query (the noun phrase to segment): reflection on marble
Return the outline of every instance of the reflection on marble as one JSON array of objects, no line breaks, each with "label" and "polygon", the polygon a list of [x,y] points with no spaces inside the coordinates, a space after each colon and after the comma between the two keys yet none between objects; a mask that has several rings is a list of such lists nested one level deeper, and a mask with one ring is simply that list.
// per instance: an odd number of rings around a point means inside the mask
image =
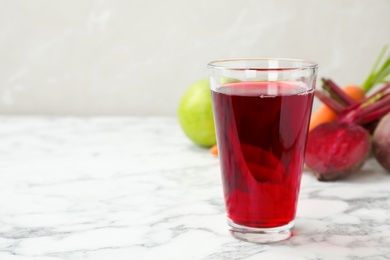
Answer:
[{"label": "reflection on marble", "polygon": [[268,245],[259,245],[236,240],[228,233],[225,219],[218,160],[206,151],[191,144],[180,130],[175,118],[165,117],[99,117],[95,118],[47,117],[0,117],[0,167],[1,171],[0,194],[0,260],[116,259],[127,259],[292,259],[300,260],[313,259],[389,259],[390,252],[390,177],[372,160],[355,176],[343,181],[327,183],[319,182],[308,172],[304,171],[294,236],[287,241]]}]

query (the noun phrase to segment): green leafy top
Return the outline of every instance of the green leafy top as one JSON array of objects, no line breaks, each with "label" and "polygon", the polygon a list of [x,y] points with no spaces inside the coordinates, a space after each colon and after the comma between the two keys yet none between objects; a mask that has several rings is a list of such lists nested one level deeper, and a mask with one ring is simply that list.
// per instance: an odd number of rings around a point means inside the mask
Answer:
[{"label": "green leafy top", "polygon": [[378,84],[390,82],[389,75],[390,77],[390,53],[385,57],[388,48],[386,44],[382,49],[373,66],[368,76],[362,86],[363,90],[367,92],[374,86]]}]

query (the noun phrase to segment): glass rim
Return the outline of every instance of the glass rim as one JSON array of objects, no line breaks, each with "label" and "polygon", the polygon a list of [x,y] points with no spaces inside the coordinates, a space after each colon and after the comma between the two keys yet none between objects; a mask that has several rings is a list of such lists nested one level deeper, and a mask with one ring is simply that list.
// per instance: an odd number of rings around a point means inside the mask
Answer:
[{"label": "glass rim", "polygon": [[[236,59],[225,59],[215,60],[207,63],[207,67],[211,69],[237,70],[247,70],[266,71],[270,71],[274,70],[278,71],[285,70],[295,70],[310,69],[314,69],[318,67],[318,63],[308,60],[300,59],[278,58],[238,58]],[[228,66],[227,63],[240,62],[248,62],[246,61],[253,62],[257,61],[259,62],[272,61],[283,62],[287,62],[291,63],[290,66],[277,66],[273,67],[257,66],[259,65],[253,66]],[[301,63],[300,66],[293,65],[293,63]]]}]

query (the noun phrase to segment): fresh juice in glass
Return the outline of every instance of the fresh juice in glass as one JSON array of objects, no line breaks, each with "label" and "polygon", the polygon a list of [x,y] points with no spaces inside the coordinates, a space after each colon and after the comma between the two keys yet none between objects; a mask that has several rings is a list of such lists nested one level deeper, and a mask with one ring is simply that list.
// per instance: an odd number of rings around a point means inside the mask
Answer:
[{"label": "fresh juice in glass", "polygon": [[[247,80],[244,76],[243,80],[233,80],[229,83],[223,83],[223,77],[211,78],[211,88],[220,164],[226,210],[231,232],[238,238],[255,242],[270,242],[282,240],[291,236],[291,230],[294,224],[304,158],[306,139],[313,100],[314,86],[309,84],[312,80],[292,80],[288,77],[289,73],[285,73],[285,78],[270,81],[266,71],[261,70],[259,75],[266,75],[261,80]],[[276,77],[275,71],[271,79]]]}]

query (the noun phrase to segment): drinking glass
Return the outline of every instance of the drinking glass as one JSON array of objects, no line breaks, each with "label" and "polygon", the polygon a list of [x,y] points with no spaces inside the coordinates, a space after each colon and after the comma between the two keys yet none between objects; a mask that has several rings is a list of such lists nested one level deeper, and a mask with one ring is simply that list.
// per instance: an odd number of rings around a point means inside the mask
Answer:
[{"label": "drinking glass", "polygon": [[287,59],[236,59],[234,60],[219,60],[208,63],[217,141],[228,225],[233,236],[239,239],[254,242],[265,243],[285,240],[291,236],[295,217],[307,137],[317,73],[317,63],[308,61]]}]

